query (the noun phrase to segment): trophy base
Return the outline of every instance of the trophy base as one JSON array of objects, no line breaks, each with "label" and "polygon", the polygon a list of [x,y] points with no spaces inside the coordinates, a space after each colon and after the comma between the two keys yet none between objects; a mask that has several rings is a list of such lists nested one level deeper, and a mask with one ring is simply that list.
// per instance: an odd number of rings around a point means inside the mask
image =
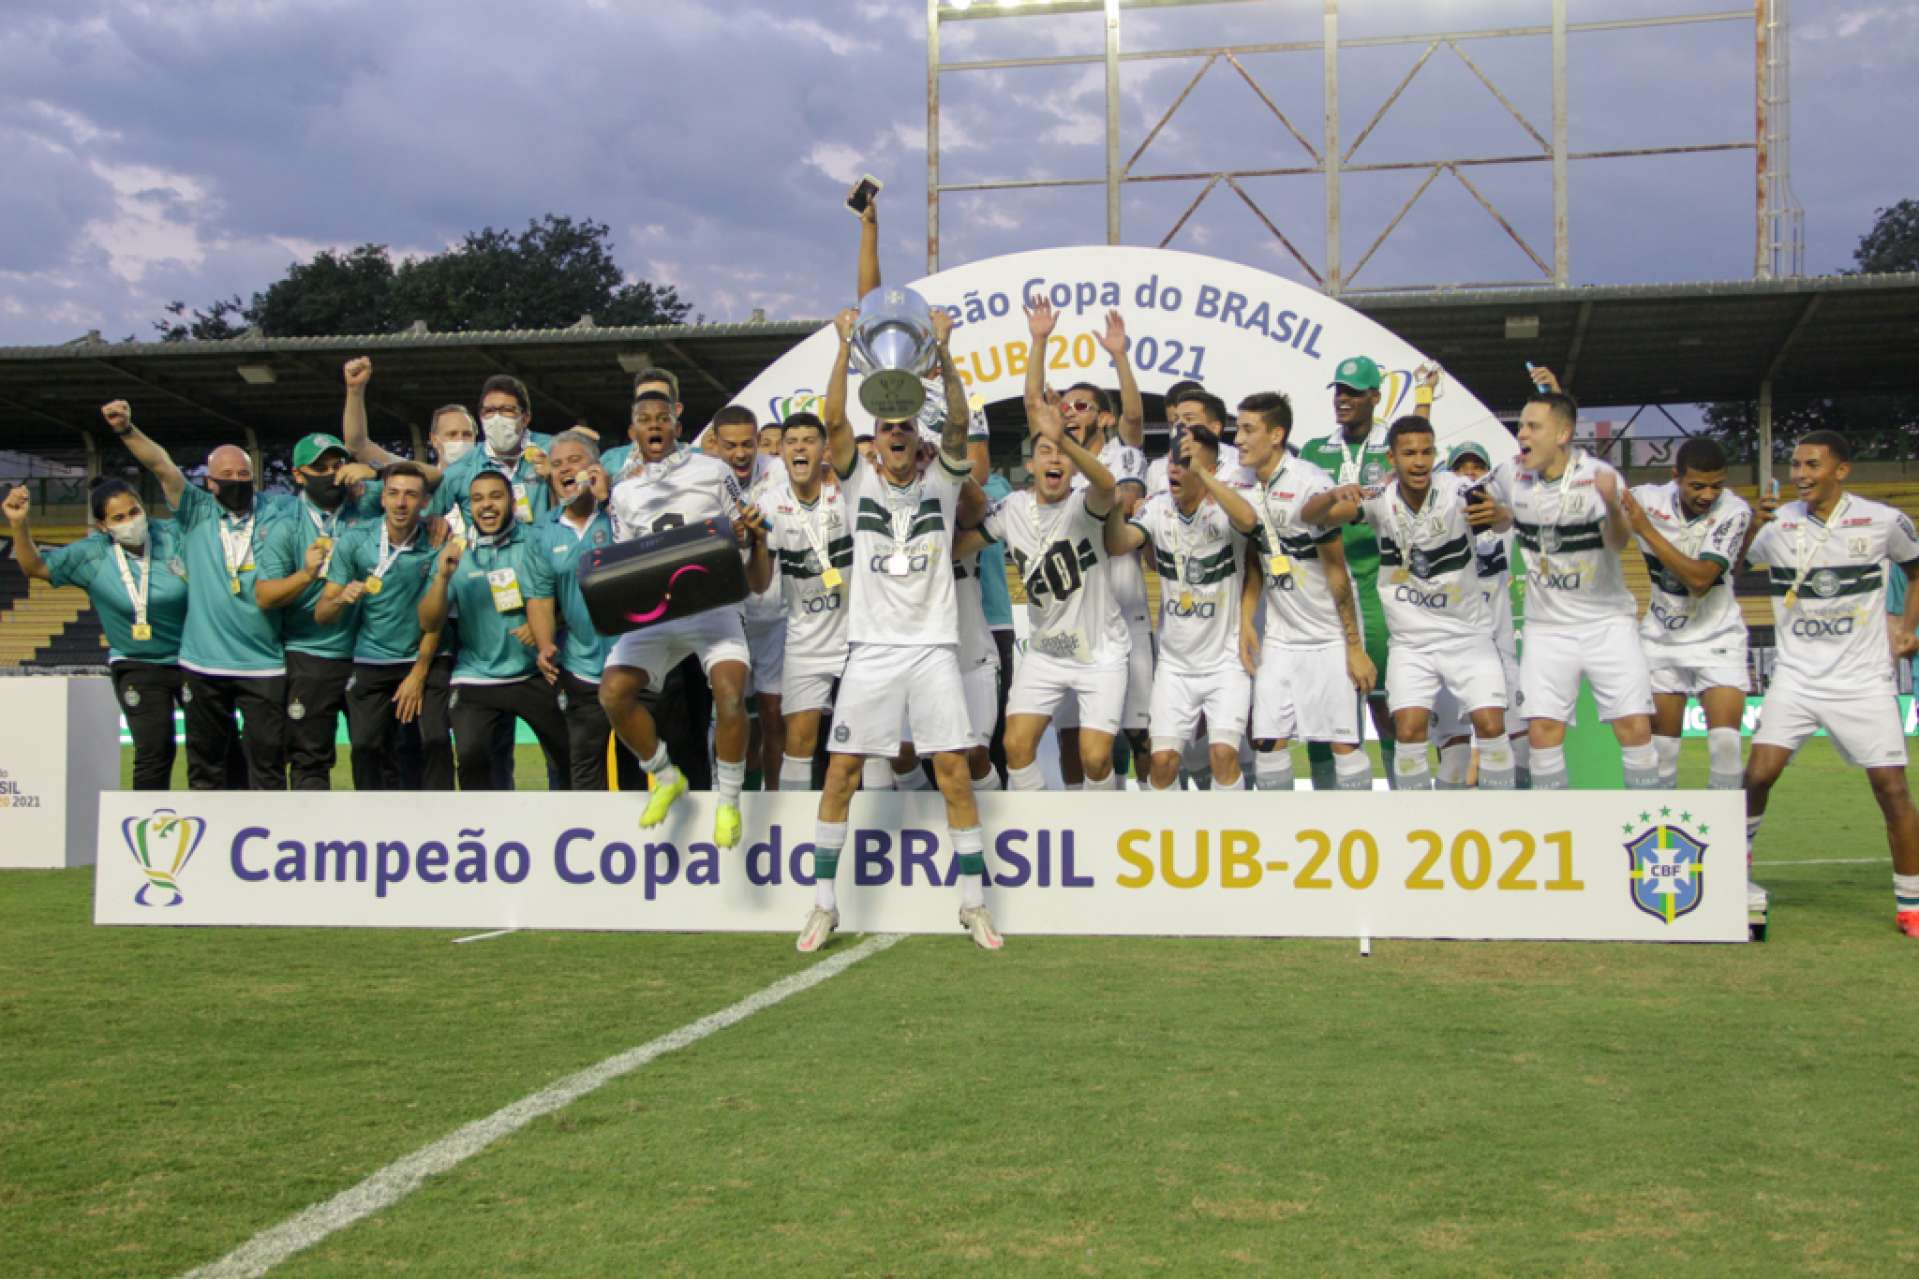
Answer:
[{"label": "trophy base", "polygon": [[926,389],[916,374],[897,369],[885,369],[869,373],[863,378],[859,390],[861,405],[879,421],[896,421],[916,418],[926,400]]}]

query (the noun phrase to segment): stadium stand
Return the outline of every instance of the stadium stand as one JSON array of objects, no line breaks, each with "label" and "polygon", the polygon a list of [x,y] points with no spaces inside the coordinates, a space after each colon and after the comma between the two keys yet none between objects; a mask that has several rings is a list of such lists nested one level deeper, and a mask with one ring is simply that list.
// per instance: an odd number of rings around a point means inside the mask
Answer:
[{"label": "stadium stand", "polygon": [[[28,579],[13,558],[10,538],[0,561],[0,669],[64,669],[105,666],[107,652],[104,631],[84,592],[74,588],[55,588],[46,583]],[[44,547],[64,545],[88,534],[85,525],[36,528],[36,540]]]}]

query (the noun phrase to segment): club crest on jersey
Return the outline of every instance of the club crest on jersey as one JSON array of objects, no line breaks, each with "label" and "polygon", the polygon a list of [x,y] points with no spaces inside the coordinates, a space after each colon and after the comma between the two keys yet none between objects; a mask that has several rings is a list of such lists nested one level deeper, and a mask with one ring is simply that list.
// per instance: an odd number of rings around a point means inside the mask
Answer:
[{"label": "club crest on jersey", "polygon": [[[1623,846],[1628,855],[1628,876],[1630,896],[1634,907],[1668,924],[1697,909],[1704,897],[1703,860],[1708,846],[1683,827],[1665,821],[1666,809],[1656,824],[1647,825]],[[1650,813],[1639,813],[1640,823],[1652,822]],[[1631,831],[1633,823],[1628,822],[1623,829]],[[1681,814],[1682,819],[1689,819],[1690,814]]]},{"label": "club crest on jersey", "polygon": [[1831,598],[1838,594],[1841,584],[1838,574],[1831,569],[1821,569],[1810,577],[1808,584],[1813,593],[1822,598]]},{"label": "club crest on jersey", "polygon": [[1412,573],[1416,576],[1423,578],[1429,576],[1431,565],[1431,559],[1423,549],[1414,548],[1410,553],[1409,562]]},{"label": "club crest on jersey", "polygon": [[1868,539],[1864,537],[1848,538],[1848,554],[1855,558],[1864,558],[1868,553]]}]

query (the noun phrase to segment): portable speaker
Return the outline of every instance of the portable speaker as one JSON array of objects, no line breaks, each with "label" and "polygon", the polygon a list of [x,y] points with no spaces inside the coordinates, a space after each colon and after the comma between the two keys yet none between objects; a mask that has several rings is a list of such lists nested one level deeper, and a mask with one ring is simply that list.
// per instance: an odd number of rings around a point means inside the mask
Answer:
[{"label": "portable speaker", "polygon": [[743,560],[729,520],[718,517],[587,551],[579,561],[579,586],[596,630],[603,635],[618,635],[744,601],[748,591]]}]

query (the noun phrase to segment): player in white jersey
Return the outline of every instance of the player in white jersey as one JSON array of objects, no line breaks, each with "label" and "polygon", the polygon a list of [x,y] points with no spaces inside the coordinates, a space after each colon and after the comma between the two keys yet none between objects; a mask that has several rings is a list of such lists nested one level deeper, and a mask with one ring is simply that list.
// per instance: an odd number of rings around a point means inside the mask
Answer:
[{"label": "player in white jersey", "polygon": [[1205,718],[1210,769],[1215,790],[1244,790],[1239,752],[1251,706],[1253,665],[1240,643],[1244,581],[1241,562],[1257,517],[1244,496],[1217,480],[1217,435],[1195,426],[1175,440],[1170,458],[1173,493],[1152,498],[1127,518],[1116,508],[1108,522],[1107,549],[1118,558],[1149,547],[1161,582],[1160,650],[1152,694],[1150,784],[1154,790],[1174,790],[1179,784],[1183,749]]},{"label": "player in white jersey", "polygon": [[[760,772],[763,789],[774,790],[783,755],[782,671],[787,613],[777,581],[762,590],[751,592],[741,606],[743,627],[751,658],[747,691],[749,719],[748,769]],[[734,403],[718,410],[709,429],[713,440],[712,452],[732,470],[736,482],[744,493],[744,504],[757,507],[764,518],[768,501],[785,488],[784,466],[760,450],[758,420],[751,409]]]},{"label": "player in white jersey", "polygon": [[796,944],[801,951],[818,950],[839,923],[834,881],[864,758],[895,755],[905,721],[921,754],[929,756],[943,797],[962,887],[961,925],[983,949],[999,949],[1003,942],[984,903],[984,845],[966,757],[972,738],[958,663],[958,615],[952,557],[963,488],[969,488],[966,392],[947,348],[953,319],[936,308],[931,318],[949,413],[939,454],[922,472],[918,434],[912,420],[879,422],[876,429],[877,469],[860,460],[845,412],[847,368],[857,313],[848,309],[835,318],[839,341],[825,404],[829,453],[853,527],[852,598],[857,604],[848,625],[849,651],[815,835],[815,902]]},{"label": "player in white jersey", "polygon": [[[721,608],[624,634],[609,652],[599,694],[615,732],[654,780],[640,824],[651,828],[664,820],[670,807],[689,787],[686,778],[672,765],[652,718],[640,701],[643,690],[660,688],[668,672],[687,656],[698,656],[707,675],[714,701],[717,812],[714,843],[724,848],[737,844],[742,829],[738,801],[744,779],[748,729],[744,698],[750,658],[738,608]],[[611,495],[615,539],[630,540],[709,519],[734,519],[744,498],[730,468],[711,455],[682,447],[670,399],[662,390],[644,390],[634,402],[635,454]]]},{"label": "player in white jersey", "polygon": [[[1919,535],[1909,517],[1890,507],[1845,492],[1851,452],[1843,435],[1818,430],[1803,437],[1794,450],[1790,474],[1799,498],[1780,507],[1752,541],[1749,559],[1768,568],[1778,656],[1746,767],[1748,845],[1755,841],[1772,788],[1804,740],[1823,728],[1844,758],[1865,770],[1886,824],[1893,865],[1897,925],[1906,936],[1919,937],[1919,818],[1907,787],[1906,744],[1898,709],[1893,663],[1919,651]],[[1887,619],[1884,586],[1889,565],[1906,576],[1908,587],[1903,615]]]},{"label": "player in white jersey", "polygon": [[[1514,762],[1515,789],[1530,789],[1530,748],[1525,718],[1517,705],[1520,680],[1510,572],[1513,561],[1513,533],[1509,526],[1505,531],[1490,529],[1479,532],[1475,540],[1476,567],[1490,615],[1493,641],[1498,652],[1507,694],[1504,719]],[[1464,712],[1450,696],[1443,694],[1434,716],[1436,735],[1441,742],[1434,789],[1447,790],[1467,789],[1472,766],[1471,727]],[[1476,483],[1491,473],[1491,459],[1485,447],[1473,440],[1452,447],[1446,468],[1470,483]]]},{"label": "player in white jersey", "polygon": [[1533,789],[1565,789],[1568,785],[1563,744],[1583,676],[1591,685],[1601,719],[1610,723],[1620,745],[1626,786],[1636,790],[1659,786],[1658,758],[1651,742],[1651,690],[1645,658],[1635,628],[1637,605],[1624,583],[1620,555],[1630,537],[1623,508],[1624,481],[1612,466],[1570,446],[1578,409],[1571,397],[1556,391],[1535,391],[1523,407],[1518,432],[1519,455],[1496,467],[1488,484],[1496,500],[1510,511],[1517,542],[1528,564],[1525,640],[1521,660],[1520,709],[1528,716]]},{"label": "player in white jersey", "polygon": [[[1247,559],[1247,601],[1241,623],[1243,644],[1257,655],[1251,732],[1255,749],[1255,781],[1260,790],[1291,790],[1294,782],[1289,745],[1294,738],[1331,745],[1338,789],[1371,789],[1370,763],[1363,749],[1359,708],[1378,674],[1364,647],[1355,594],[1338,527],[1318,524],[1304,513],[1310,501],[1322,511],[1331,505],[1332,479],[1324,470],[1288,453],[1286,444],[1292,425],[1291,404],[1283,394],[1266,392],[1248,396],[1239,406],[1237,435],[1243,465],[1250,469],[1245,495],[1257,518]],[[1256,595],[1265,598],[1263,610],[1250,603]]]},{"label": "player in white jersey", "polygon": [[[1024,583],[1031,634],[1009,690],[1004,738],[1010,790],[1040,790],[1044,785],[1037,756],[1040,740],[1063,702],[1077,701],[1079,757],[1088,790],[1118,789],[1119,780],[1112,766],[1112,741],[1119,728],[1126,688],[1131,635],[1111,595],[1104,523],[1113,506],[1115,479],[1101,463],[1066,434],[1058,411],[1044,399],[1029,409],[1035,484],[992,505],[978,532],[961,542],[963,549],[993,541],[1004,542]],[[1076,469],[1087,475],[1088,487],[1075,492],[1070,481]]]},{"label": "player in white jersey", "polygon": [[1733,588],[1733,574],[1747,540],[1752,511],[1743,499],[1725,488],[1727,460],[1719,443],[1695,437],[1680,446],[1671,482],[1634,487],[1622,501],[1627,518],[1645,558],[1650,580],[1650,602],[1639,628],[1650,672],[1654,704],[1653,730],[1662,787],[1674,787],[1687,698],[1697,695],[1707,720],[1710,789],[1739,789],[1743,784],[1740,731],[1748,693],[1747,632]]},{"label": "player in white jersey", "polygon": [[813,762],[823,718],[833,705],[835,687],[845,669],[853,544],[841,488],[824,483],[825,427],[820,417],[802,411],[786,419],[781,440],[787,484],[769,490],[758,505],[769,527],[761,556],[749,560],[749,586],[778,593],[784,625],[779,703],[784,718],[778,788],[784,790],[812,790]]},{"label": "player in white jersey", "polygon": [[1479,785],[1482,789],[1512,790],[1515,772],[1504,720],[1507,693],[1485,593],[1478,576],[1476,534],[1500,521],[1500,512],[1483,485],[1475,485],[1450,472],[1435,472],[1437,453],[1433,427],[1424,417],[1408,415],[1393,422],[1385,437],[1394,478],[1371,497],[1356,484],[1339,487],[1327,519],[1342,526],[1356,516],[1371,526],[1379,545],[1380,565],[1376,589],[1390,639],[1386,687],[1394,729],[1396,790],[1431,789],[1426,744],[1435,709],[1444,691],[1471,719],[1480,760]]}]

